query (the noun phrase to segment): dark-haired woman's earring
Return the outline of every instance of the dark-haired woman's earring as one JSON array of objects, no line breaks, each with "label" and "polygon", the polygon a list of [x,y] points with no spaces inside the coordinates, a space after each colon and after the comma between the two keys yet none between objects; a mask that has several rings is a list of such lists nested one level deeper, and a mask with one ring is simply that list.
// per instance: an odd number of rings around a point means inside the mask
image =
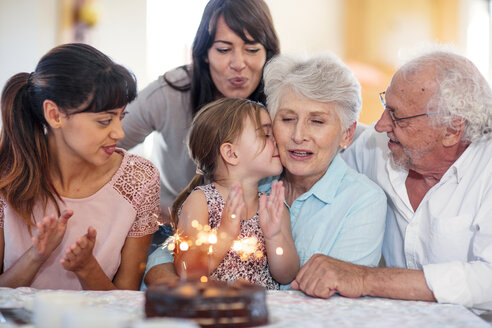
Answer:
[{"label": "dark-haired woman's earring", "polygon": [[48,135],[48,129],[46,125],[43,125],[43,132],[45,136]]}]

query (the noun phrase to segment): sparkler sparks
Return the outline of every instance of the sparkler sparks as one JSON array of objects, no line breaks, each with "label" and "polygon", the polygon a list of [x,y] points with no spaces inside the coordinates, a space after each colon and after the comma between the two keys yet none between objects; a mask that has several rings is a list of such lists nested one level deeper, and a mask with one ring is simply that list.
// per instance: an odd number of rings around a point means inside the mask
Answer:
[{"label": "sparkler sparks", "polygon": [[208,243],[212,244],[216,244],[217,242],[217,237],[216,233],[210,233],[208,236]]},{"label": "sparkler sparks", "polygon": [[[247,237],[247,238],[236,240],[234,240],[232,247],[233,250],[238,253],[238,254],[243,261],[247,260],[252,254],[256,254],[258,251],[258,241],[256,237]],[[260,252],[263,254],[261,251]]]},{"label": "sparkler sparks", "polygon": [[[209,268],[206,263],[210,264],[211,256],[215,250],[215,245],[221,240],[228,240],[228,235],[224,232],[217,234],[217,229],[213,229],[208,225],[202,225],[196,220],[192,220],[191,225],[197,232],[191,236],[184,236],[178,230],[167,244],[163,246],[176,253],[192,251],[195,252],[192,257],[187,259],[189,266],[183,261],[183,272],[181,274],[181,279],[186,280],[187,278],[198,279],[201,281],[208,281],[207,272],[210,272]],[[243,261],[253,258],[259,259],[265,256],[264,252],[259,247],[259,243],[257,237],[253,236],[234,240],[232,245],[232,249],[239,257]],[[277,255],[283,255],[283,249],[279,246],[276,250]]]},{"label": "sparkler sparks", "polygon": [[189,246],[187,242],[186,241],[182,241],[179,245],[179,249],[182,251],[187,251],[189,248]]},{"label": "sparkler sparks", "polygon": [[[217,244],[219,239],[216,230],[212,229],[208,225],[204,226],[200,225],[197,220],[193,220],[191,224],[198,231],[194,240],[184,238],[179,233],[179,232],[174,235],[173,241],[169,243],[167,247],[171,251],[187,251],[195,247],[208,246],[208,254],[213,254],[213,245]],[[259,259],[264,256],[263,252],[258,249],[258,240],[255,236],[234,240],[233,242],[232,249],[239,254],[241,260],[245,261],[252,255]],[[228,235],[222,232],[219,237],[224,240]],[[284,253],[280,246],[277,250],[277,255],[282,255],[278,252]]]}]

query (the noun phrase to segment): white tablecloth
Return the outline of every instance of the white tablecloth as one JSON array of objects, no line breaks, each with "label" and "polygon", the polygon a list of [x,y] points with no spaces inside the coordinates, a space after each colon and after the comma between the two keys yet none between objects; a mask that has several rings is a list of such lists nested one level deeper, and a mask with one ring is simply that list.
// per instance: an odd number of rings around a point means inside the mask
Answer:
[{"label": "white tablecloth", "polygon": [[[367,297],[358,299],[352,299],[336,296],[326,300],[309,297],[300,292],[294,291],[267,291],[267,301],[270,318],[270,324],[264,327],[298,327],[302,328],[321,327],[465,327],[469,328],[478,327],[490,328],[490,325],[464,307],[457,305],[410,301],[402,301]],[[80,293],[88,297],[90,301],[89,305],[103,308],[109,311],[123,311],[137,320],[145,317],[144,308],[144,292],[130,291],[112,291],[108,292],[86,291],[72,292],[67,290],[66,293]],[[0,307],[24,307],[31,310],[36,290],[31,288],[20,288],[14,289],[0,288]]]}]

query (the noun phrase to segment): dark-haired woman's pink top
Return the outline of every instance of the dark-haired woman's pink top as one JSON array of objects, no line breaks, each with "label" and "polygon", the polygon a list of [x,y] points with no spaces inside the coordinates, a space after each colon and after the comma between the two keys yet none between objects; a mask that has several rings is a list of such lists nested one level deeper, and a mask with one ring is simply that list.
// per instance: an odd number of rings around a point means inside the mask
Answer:
[{"label": "dark-haired woman's pink top", "polygon": [[[63,202],[59,202],[60,210],[69,209],[74,211],[73,216],[69,219],[67,229],[63,240],[40,269],[32,282],[31,287],[42,289],[61,289],[78,290],[82,289],[78,279],[74,273],[63,268],[60,261],[64,256],[65,250],[80,237],[86,234],[89,226],[93,226],[97,232],[96,242],[93,253],[108,278],[112,280],[118,270],[121,260],[121,252],[127,237],[140,237],[153,233],[158,229],[159,201],[159,173],[150,161],[118,149],[116,150],[124,156],[120,167],[110,181],[94,194],[86,198],[74,199],[62,197]],[[37,228],[32,226],[30,235],[27,226],[23,221],[0,196],[0,227],[3,231],[5,241],[3,271],[8,269],[33,245],[31,237],[37,235]],[[41,221],[45,215],[57,214],[54,206],[49,204],[46,213],[43,213],[42,207],[39,203],[35,208],[33,216],[35,222]]]}]

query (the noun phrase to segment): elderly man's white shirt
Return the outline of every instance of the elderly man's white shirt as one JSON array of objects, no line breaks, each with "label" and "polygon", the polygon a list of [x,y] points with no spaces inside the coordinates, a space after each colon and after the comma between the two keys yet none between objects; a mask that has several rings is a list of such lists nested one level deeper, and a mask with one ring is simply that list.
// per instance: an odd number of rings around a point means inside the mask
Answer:
[{"label": "elderly man's white shirt", "polygon": [[365,174],[383,188],[387,195],[388,203],[386,228],[383,246],[383,254],[388,266],[423,270],[427,284],[440,303],[457,303],[469,306],[492,308],[492,140],[472,143],[461,156],[448,170],[439,182],[428,191],[418,208],[415,212],[410,203],[405,184],[408,171],[394,165],[390,158],[387,135],[375,132],[374,127],[369,127],[342,155],[346,162],[355,169]]}]

